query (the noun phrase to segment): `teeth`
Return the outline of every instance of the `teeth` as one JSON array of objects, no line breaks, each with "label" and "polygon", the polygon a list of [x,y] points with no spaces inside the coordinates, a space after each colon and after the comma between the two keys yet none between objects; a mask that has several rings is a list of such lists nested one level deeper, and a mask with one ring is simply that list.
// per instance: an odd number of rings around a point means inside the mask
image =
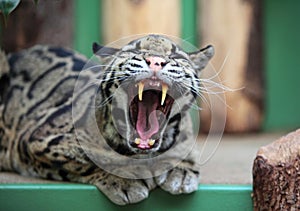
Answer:
[{"label": "teeth", "polygon": [[[164,83],[162,83],[162,92],[161,105],[163,105],[165,101],[167,92],[168,90],[168,85]],[[143,94],[144,88],[144,84],[145,86],[144,82],[139,82],[138,85],[138,97],[139,101],[142,101]],[[155,86],[159,86],[158,82],[157,84],[155,84]],[[153,86],[154,86],[154,84],[149,84]]]},{"label": "teeth", "polygon": [[143,91],[144,87],[144,83],[143,82],[139,82],[138,85],[138,97],[141,102],[142,100]]},{"label": "teeth", "polygon": [[168,86],[166,84],[162,83],[162,92],[161,105],[163,105],[165,100],[168,89]]},{"label": "teeth", "polygon": [[155,141],[156,140],[150,139],[148,142],[149,145],[152,146],[154,145]]},{"label": "teeth", "polygon": [[135,144],[139,145],[140,143],[140,138],[136,138],[135,140]]},{"label": "teeth", "polygon": [[[149,145],[152,146],[155,144],[155,140],[153,139],[149,139],[147,140]],[[136,138],[134,142],[135,142],[135,144],[139,145],[141,143],[141,139],[140,138]]]}]

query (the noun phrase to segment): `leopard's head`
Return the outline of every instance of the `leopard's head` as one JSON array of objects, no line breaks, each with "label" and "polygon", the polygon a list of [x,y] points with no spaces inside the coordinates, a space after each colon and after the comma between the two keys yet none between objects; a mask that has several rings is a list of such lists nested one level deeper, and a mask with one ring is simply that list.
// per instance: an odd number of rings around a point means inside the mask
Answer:
[{"label": "leopard's head", "polygon": [[[119,49],[99,46],[97,43],[93,45],[94,54],[100,57],[106,68],[102,80],[101,86],[102,101],[111,106],[108,110],[112,116],[114,126],[121,135],[123,137],[121,143],[112,138],[108,142],[115,149],[123,152],[126,147],[125,153],[139,153],[143,154],[151,152],[163,151],[167,149],[171,146],[175,136],[178,131],[166,132],[166,128],[170,127],[178,121],[180,117],[176,116],[179,110],[187,109],[188,105],[200,94],[200,86],[199,73],[207,64],[214,54],[214,48],[210,46],[194,52],[188,53],[183,50],[169,38],[159,35],[149,35],[133,41]],[[108,133],[112,129],[105,126],[103,130]]]}]

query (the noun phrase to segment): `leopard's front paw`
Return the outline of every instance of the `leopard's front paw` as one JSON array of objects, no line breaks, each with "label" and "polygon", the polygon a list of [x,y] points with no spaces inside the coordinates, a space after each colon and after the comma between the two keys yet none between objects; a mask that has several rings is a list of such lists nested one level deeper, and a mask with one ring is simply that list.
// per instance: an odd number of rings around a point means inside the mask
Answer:
[{"label": "leopard's front paw", "polygon": [[173,194],[190,193],[197,190],[198,186],[199,178],[199,172],[188,169],[175,168],[164,174],[157,177],[156,178],[156,183],[163,189]]},{"label": "leopard's front paw", "polygon": [[121,178],[113,176],[109,176],[111,177],[109,178],[97,185],[104,194],[113,202],[119,205],[123,205],[127,204],[136,203],[148,197],[150,190],[154,188],[155,184],[153,180],[153,179],[142,180],[128,179]]}]

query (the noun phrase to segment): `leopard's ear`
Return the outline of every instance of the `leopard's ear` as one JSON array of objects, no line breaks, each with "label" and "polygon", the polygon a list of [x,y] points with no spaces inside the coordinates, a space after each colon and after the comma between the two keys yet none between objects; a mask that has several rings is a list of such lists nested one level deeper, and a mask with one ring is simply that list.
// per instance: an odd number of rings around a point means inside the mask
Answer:
[{"label": "leopard's ear", "polygon": [[95,42],[94,41],[92,48],[94,54],[101,57],[107,57],[113,55],[117,52],[119,51],[119,49],[108,47],[102,46]]},{"label": "leopard's ear", "polygon": [[208,46],[195,52],[189,53],[190,60],[194,63],[195,67],[198,71],[202,70],[208,64],[209,60],[213,57],[214,53],[214,47],[212,45],[208,45]]}]

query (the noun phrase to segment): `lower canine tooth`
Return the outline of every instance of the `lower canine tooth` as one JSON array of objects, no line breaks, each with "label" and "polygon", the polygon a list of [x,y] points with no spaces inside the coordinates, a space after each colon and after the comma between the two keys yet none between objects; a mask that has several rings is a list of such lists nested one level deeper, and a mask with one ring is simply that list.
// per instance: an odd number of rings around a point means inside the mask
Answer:
[{"label": "lower canine tooth", "polygon": [[163,83],[162,84],[162,92],[161,105],[163,105],[165,100],[168,89],[168,85],[167,85]]},{"label": "lower canine tooth", "polygon": [[150,139],[148,142],[149,145],[152,146],[154,145],[155,141],[156,140]]},{"label": "lower canine tooth", "polygon": [[139,82],[138,85],[138,97],[141,102],[142,100],[143,91],[144,87],[144,83],[143,82]]},{"label": "lower canine tooth", "polygon": [[135,144],[139,145],[140,143],[140,138],[136,138],[135,140]]}]

